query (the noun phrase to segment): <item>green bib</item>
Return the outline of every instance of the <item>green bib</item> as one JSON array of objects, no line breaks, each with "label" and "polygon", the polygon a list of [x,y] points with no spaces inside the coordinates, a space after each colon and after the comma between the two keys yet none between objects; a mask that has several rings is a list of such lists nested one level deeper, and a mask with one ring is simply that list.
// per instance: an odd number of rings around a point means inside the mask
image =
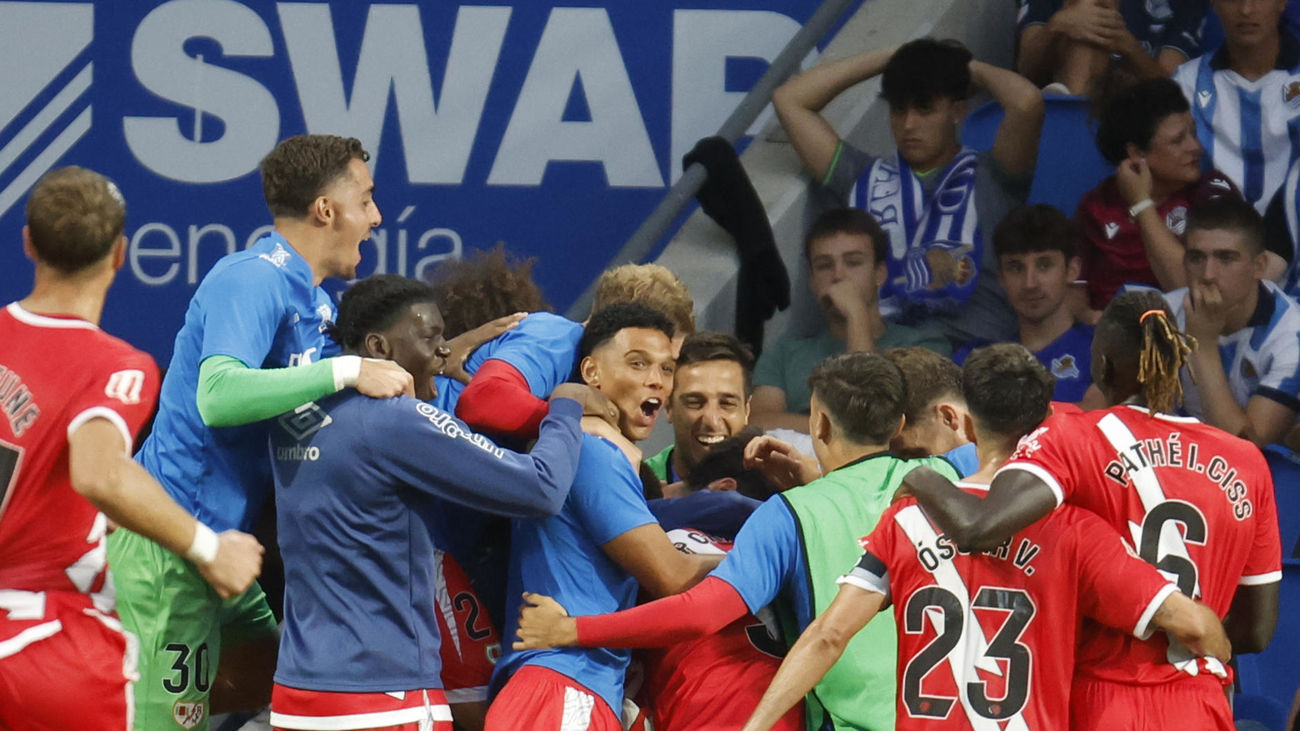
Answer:
[{"label": "green bib", "polygon": [[[936,457],[903,461],[887,453],[878,453],[846,465],[809,484],[782,493],[795,519],[808,571],[814,616],[821,615],[838,593],[837,579],[851,570],[863,553],[858,540],[872,532],[903,478],[914,467],[925,465],[956,481],[958,474],[946,460]],[[835,729],[868,729],[872,731],[893,731],[895,724],[895,700],[897,652],[896,627],[891,610],[880,613],[849,642],[844,654],[806,698],[808,731],[820,731],[828,718]]]}]

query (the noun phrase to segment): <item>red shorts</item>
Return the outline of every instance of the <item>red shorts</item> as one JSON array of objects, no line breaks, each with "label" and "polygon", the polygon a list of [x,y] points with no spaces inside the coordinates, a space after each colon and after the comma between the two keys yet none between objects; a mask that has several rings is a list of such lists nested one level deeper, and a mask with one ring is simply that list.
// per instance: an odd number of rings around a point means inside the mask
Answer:
[{"label": "red shorts", "polygon": [[483,605],[465,574],[453,557],[441,551],[436,551],[434,576],[436,592],[437,621],[441,636],[441,677],[448,702],[454,704],[487,700],[488,688],[495,663],[501,652],[500,636]]},{"label": "red shorts", "polygon": [[521,728],[542,731],[622,731],[621,721],[601,698],[569,677],[548,668],[530,665],[522,668],[512,676],[489,707],[484,731],[516,731]]},{"label": "red shorts", "polygon": [[114,616],[95,610],[89,596],[75,593],[0,591],[0,727],[15,731],[58,728],[129,729],[133,721],[132,683],[136,678],[137,641]]},{"label": "red shorts", "polygon": [[343,731],[378,729],[401,731],[453,731],[451,711],[441,690],[418,690],[389,693],[360,693],[315,691],[292,688],[278,684],[273,686],[270,723],[276,731],[325,729]]},{"label": "red shorts", "polygon": [[1128,685],[1088,678],[1075,677],[1071,693],[1071,731],[1165,731],[1172,728],[1181,731],[1233,731],[1235,727],[1224,690],[1217,677],[1205,676],[1151,686]]}]

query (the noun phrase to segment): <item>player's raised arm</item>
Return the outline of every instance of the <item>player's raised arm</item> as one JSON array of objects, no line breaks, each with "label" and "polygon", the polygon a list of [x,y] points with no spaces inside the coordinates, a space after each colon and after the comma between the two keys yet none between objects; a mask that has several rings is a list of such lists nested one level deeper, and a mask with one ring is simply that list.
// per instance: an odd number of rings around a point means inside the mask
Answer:
[{"label": "player's raised arm", "polygon": [[842,584],[838,594],[826,610],[808,626],[788,653],[769,687],[742,731],[757,731],[771,728],[789,709],[805,697],[842,655],[850,639],[868,623],[885,606],[886,596],[851,584]]},{"label": "player's raised arm", "polygon": [[91,418],[69,435],[69,474],[72,487],[118,525],[151,539],[168,549],[194,562],[200,572],[224,599],[246,591],[260,572],[264,549],[252,536],[233,530],[217,534],[184,511],[144,469],[132,459],[119,427],[105,418]]},{"label": "player's raised arm", "polygon": [[959,489],[947,478],[929,467],[917,467],[904,478],[904,485],[915,497],[925,511],[962,550],[973,551],[988,550],[996,547],[1016,532],[1048,514],[1059,502],[1046,481],[1031,473],[1023,470],[1001,472],[994,478],[987,496],[982,499]]}]

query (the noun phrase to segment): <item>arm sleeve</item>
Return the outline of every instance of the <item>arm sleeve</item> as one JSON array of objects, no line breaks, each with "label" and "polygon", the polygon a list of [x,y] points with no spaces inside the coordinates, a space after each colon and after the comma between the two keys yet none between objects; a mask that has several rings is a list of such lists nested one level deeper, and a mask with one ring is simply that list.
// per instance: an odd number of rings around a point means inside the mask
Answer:
[{"label": "arm sleeve", "polygon": [[215,355],[222,355],[237,359],[250,368],[260,368],[272,349],[277,331],[289,307],[284,291],[285,281],[276,266],[259,258],[238,263],[205,278],[194,298],[201,302],[203,331],[200,363]]},{"label": "arm sleeve", "polygon": [[333,358],[302,366],[268,369],[251,368],[234,357],[215,355],[205,359],[200,366],[196,403],[204,424],[211,427],[235,426],[268,419],[335,392],[336,388],[333,373]]},{"label": "arm sleeve", "polygon": [[474,509],[513,518],[543,518],[558,513],[568,495],[576,472],[582,437],[579,425],[583,407],[575,401],[560,398],[551,404],[551,413],[542,423],[539,437],[530,454],[520,454],[499,447],[489,439],[470,430],[463,422],[429,404],[404,397],[376,403],[382,408],[367,423],[367,442],[372,459],[379,462],[378,469],[413,487]]},{"label": "arm sleeve", "polygon": [[615,613],[577,618],[576,623],[579,647],[650,648],[663,647],[715,633],[748,613],[745,602],[734,588],[726,582],[710,576],[688,591]]},{"label": "arm sleeve", "polygon": [[541,422],[548,412],[547,402],[532,394],[522,373],[504,360],[489,359],[474,375],[470,383],[461,394],[456,406],[456,415],[474,428],[484,432],[530,439],[536,436]]},{"label": "arm sleeve", "polygon": [[826,174],[821,182],[823,186],[839,197],[846,199],[862,173],[870,167],[876,158],[842,140],[841,140]]},{"label": "arm sleeve", "polygon": [[1176,588],[1153,567],[1130,552],[1115,529],[1096,516],[1081,509],[1072,509],[1059,520],[1069,519],[1068,538],[1078,568],[1078,597],[1082,613],[1106,625],[1129,633],[1142,640],[1148,637],[1152,629],[1151,620],[1161,604]]},{"label": "arm sleeve", "polygon": [[128,454],[133,451],[135,436],[150,416],[156,402],[160,384],[159,372],[153,360],[145,354],[123,346],[121,352],[114,352],[98,366],[92,381],[86,388],[77,389],[66,413],[71,415],[65,432],[70,437],[80,426],[95,418],[105,418],[120,431]]},{"label": "arm sleeve", "polygon": [[1058,506],[1069,500],[1073,493],[1077,480],[1075,476],[1089,474],[1079,457],[1078,450],[1083,442],[1073,436],[1080,432],[1070,429],[1069,416],[1050,416],[1040,427],[1022,438],[1011,458],[998,472],[1009,470],[1022,470],[1028,472],[1043,482],[1054,494]]},{"label": "arm sleeve", "polygon": [[731,585],[743,599],[751,612],[756,612],[771,603],[794,575],[802,554],[793,515],[784,500],[774,497],[763,503],[750,517],[738,533],[733,547],[726,558],[711,574]]},{"label": "arm sleeve", "polygon": [[[1247,483],[1252,507],[1255,533],[1250,552],[1238,583],[1242,585],[1260,585],[1281,581],[1281,543],[1272,478],[1267,463],[1257,451],[1251,458],[1258,465],[1252,470],[1256,478]],[[1285,485],[1283,489],[1295,489],[1294,485]]]}]

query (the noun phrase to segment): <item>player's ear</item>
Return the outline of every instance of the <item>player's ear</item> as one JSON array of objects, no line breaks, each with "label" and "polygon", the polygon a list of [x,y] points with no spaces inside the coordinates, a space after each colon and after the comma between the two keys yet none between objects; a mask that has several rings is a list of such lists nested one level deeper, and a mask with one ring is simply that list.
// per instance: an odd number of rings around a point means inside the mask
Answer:
[{"label": "player's ear", "polygon": [[707,485],[707,489],[713,491],[736,491],[738,488],[737,480],[733,477],[725,477],[712,481]]},{"label": "player's ear", "polygon": [[22,228],[22,236],[23,250],[25,257],[34,263],[38,261],[36,254],[31,242],[29,226],[25,225]]},{"label": "player's ear", "polygon": [[810,414],[810,435],[814,441],[819,441],[823,443],[830,443],[833,430],[830,418],[826,411],[821,409],[817,409]]},{"label": "player's ear", "polygon": [[594,388],[599,388],[599,367],[591,356],[585,356],[579,364],[579,374],[585,384]]},{"label": "player's ear", "polygon": [[1067,281],[1072,282],[1078,280],[1081,274],[1081,267],[1082,265],[1081,258],[1077,256],[1073,256],[1068,259],[1066,264],[1067,274]]},{"label": "player's ear", "polygon": [[392,349],[391,345],[385,336],[380,333],[367,333],[362,342],[363,354],[372,357],[387,360],[392,360]]},{"label": "player's ear", "polygon": [[945,426],[955,432],[960,432],[963,428],[963,412],[957,408],[957,406],[948,402],[943,402],[936,406],[936,411],[942,422]]},{"label": "player's ear", "polygon": [[975,436],[975,431],[972,417],[969,413],[965,413],[962,418],[963,424],[962,430],[966,440],[971,443],[977,443]]},{"label": "player's ear", "polygon": [[124,234],[118,237],[111,250],[109,255],[113,271],[120,271],[125,264],[127,247],[127,240]]},{"label": "player's ear", "polygon": [[889,441],[892,443],[895,439],[899,438],[906,427],[906,415],[901,415],[899,421],[895,430]]},{"label": "player's ear", "polygon": [[313,201],[311,205],[310,212],[313,218],[318,222],[324,225],[330,225],[334,217],[333,203],[331,199],[324,195],[319,195]]}]

